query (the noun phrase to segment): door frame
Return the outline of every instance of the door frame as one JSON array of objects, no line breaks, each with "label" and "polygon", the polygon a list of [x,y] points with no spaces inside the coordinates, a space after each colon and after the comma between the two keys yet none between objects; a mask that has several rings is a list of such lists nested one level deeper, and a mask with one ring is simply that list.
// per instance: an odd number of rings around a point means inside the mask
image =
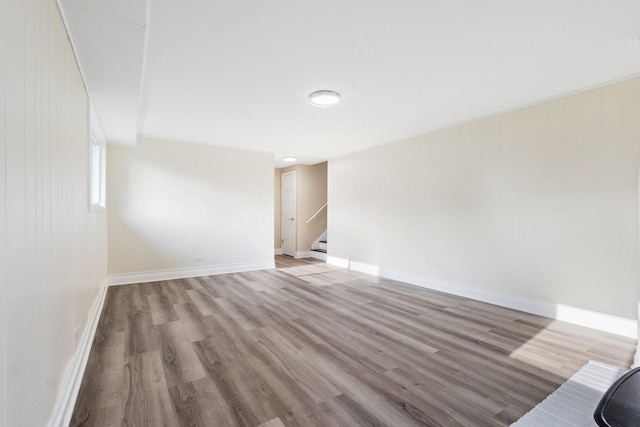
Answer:
[{"label": "door frame", "polygon": [[[297,205],[296,207],[297,177],[295,169],[294,171],[283,173],[281,176],[281,246],[283,255],[288,255],[294,257],[296,256],[296,225]],[[291,194],[293,206],[293,229],[292,236],[293,242],[292,251],[289,253],[285,252],[284,239],[285,226],[289,218],[285,218],[285,211],[284,207],[286,202],[284,181],[286,175],[293,176],[292,194]]]}]

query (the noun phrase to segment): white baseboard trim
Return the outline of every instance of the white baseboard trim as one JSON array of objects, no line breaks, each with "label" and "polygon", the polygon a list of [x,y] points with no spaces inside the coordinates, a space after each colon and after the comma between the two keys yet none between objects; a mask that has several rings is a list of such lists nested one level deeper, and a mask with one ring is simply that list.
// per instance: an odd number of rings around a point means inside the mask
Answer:
[{"label": "white baseboard trim", "polygon": [[307,258],[312,257],[312,251],[302,251],[298,252],[295,252],[295,258]]},{"label": "white baseboard trim", "polygon": [[327,261],[327,255],[326,253],[314,251],[312,251],[314,250],[310,251],[310,256],[313,258],[324,261]]},{"label": "white baseboard trim", "polygon": [[424,277],[416,276],[387,269],[380,269],[380,276],[426,288],[476,300],[538,315],[631,338],[637,338],[637,329],[638,325],[636,320],[594,311],[566,305],[516,296],[471,286],[467,284],[459,283]]},{"label": "white baseboard trim", "polygon": [[266,261],[230,264],[199,267],[192,267],[142,272],[115,274],[107,276],[107,283],[111,286],[169,280],[203,276],[225,274],[250,271],[272,269],[276,268],[274,260]]},{"label": "white baseboard trim", "polygon": [[329,264],[344,268],[349,268],[350,263],[348,259],[337,257],[336,256],[328,255],[327,258],[327,264]]},{"label": "white baseboard trim", "polygon": [[580,308],[561,304],[527,298],[489,290],[467,284],[420,276],[400,272],[373,265],[330,256],[327,262],[341,267],[406,283],[430,289],[530,313],[631,338],[637,338],[638,324],[637,320],[622,317]]},{"label": "white baseboard trim", "polygon": [[70,425],[71,420],[81,384],[84,375],[95,334],[105,300],[108,287],[106,280],[101,283],[99,292],[88,314],[88,317],[79,343],[62,381],[60,392],[47,427],[66,427]]},{"label": "white baseboard trim", "polygon": [[274,255],[282,255],[283,253],[282,248],[275,248],[274,251]]},{"label": "white baseboard trim", "polygon": [[349,261],[349,268],[352,270],[376,276],[380,276],[380,267],[374,265],[353,261]]}]

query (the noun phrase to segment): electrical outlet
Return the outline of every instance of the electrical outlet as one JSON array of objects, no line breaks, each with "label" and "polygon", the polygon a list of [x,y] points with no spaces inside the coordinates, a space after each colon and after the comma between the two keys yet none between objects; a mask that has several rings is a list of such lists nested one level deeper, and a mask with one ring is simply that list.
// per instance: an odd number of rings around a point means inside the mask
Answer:
[{"label": "electrical outlet", "polygon": [[194,256],[194,261],[197,262],[201,262],[203,258],[201,257],[203,256],[197,255]]}]

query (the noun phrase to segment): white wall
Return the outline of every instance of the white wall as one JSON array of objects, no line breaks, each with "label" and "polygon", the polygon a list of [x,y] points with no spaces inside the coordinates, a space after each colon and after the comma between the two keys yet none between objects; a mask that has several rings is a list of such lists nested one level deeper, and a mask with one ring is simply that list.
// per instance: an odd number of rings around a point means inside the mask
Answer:
[{"label": "white wall", "polygon": [[272,154],[163,141],[143,140],[136,149],[108,146],[107,190],[109,227],[109,274],[120,274],[201,268],[211,269],[229,267],[233,270],[256,264],[273,264],[274,183]]},{"label": "white wall", "polygon": [[54,0],[2,0],[0,8],[0,62],[3,75],[0,87],[0,192],[0,231],[3,243],[0,258],[2,273],[0,328],[0,371],[0,426],[44,426],[51,415],[64,373],[75,352],[74,331],[77,324],[82,335],[89,310],[106,275],[106,214],[88,212],[88,103],[85,88],[63,24]]},{"label": "white wall", "polygon": [[635,319],[638,275],[638,172],[640,137],[640,78],[437,132],[406,141],[342,157],[329,161],[329,255],[420,278],[437,279],[531,299],[550,302]]}]

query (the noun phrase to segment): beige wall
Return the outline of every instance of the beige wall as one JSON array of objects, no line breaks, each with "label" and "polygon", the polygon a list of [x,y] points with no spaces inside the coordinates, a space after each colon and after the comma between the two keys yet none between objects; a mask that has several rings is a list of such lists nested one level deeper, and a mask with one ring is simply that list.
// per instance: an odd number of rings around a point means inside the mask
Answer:
[{"label": "beige wall", "polygon": [[282,207],[281,202],[282,198],[281,181],[282,170],[278,168],[275,168],[274,173],[274,249],[280,249],[282,237],[281,232],[282,223],[281,212]]},{"label": "beige wall", "polygon": [[318,210],[327,200],[327,162],[323,162],[315,165],[309,166],[304,165],[299,168],[297,174],[298,195],[296,200],[297,204],[298,227],[296,236],[298,252],[305,252],[310,250],[313,243],[327,228],[327,209],[325,209],[313,220],[307,224],[306,220]]},{"label": "beige wall", "polygon": [[3,0],[0,4],[0,183],[0,232],[2,244],[0,252],[0,426],[44,426],[50,418],[65,373],[76,349],[74,334],[77,325],[83,334],[90,308],[106,275],[106,214],[90,213],[88,207],[88,101],[82,79],[55,1],[51,0]]},{"label": "beige wall", "polygon": [[437,132],[402,142],[331,160],[329,165],[330,255],[364,263],[418,277],[439,279],[507,294],[577,307],[634,319],[636,315],[638,272],[638,174],[640,131],[640,78]]},{"label": "beige wall", "polygon": [[310,251],[312,243],[327,229],[327,209],[325,209],[313,220],[307,224],[306,221],[312,215],[327,201],[327,162],[323,162],[315,165],[296,165],[281,169],[281,174],[287,172],[296,171],[296,214],[297,218],[296,225],[296,253],[302,253]]},{"label": "beige wall", "polygon": [[142,140],[136,149],[109,147],[107,179],[109,232],[109,274],[148,272],[188,268],[204,268],[264,262],[273,262],[273,159],[270,153],[236,150],[200,145],[162,141]]}]

